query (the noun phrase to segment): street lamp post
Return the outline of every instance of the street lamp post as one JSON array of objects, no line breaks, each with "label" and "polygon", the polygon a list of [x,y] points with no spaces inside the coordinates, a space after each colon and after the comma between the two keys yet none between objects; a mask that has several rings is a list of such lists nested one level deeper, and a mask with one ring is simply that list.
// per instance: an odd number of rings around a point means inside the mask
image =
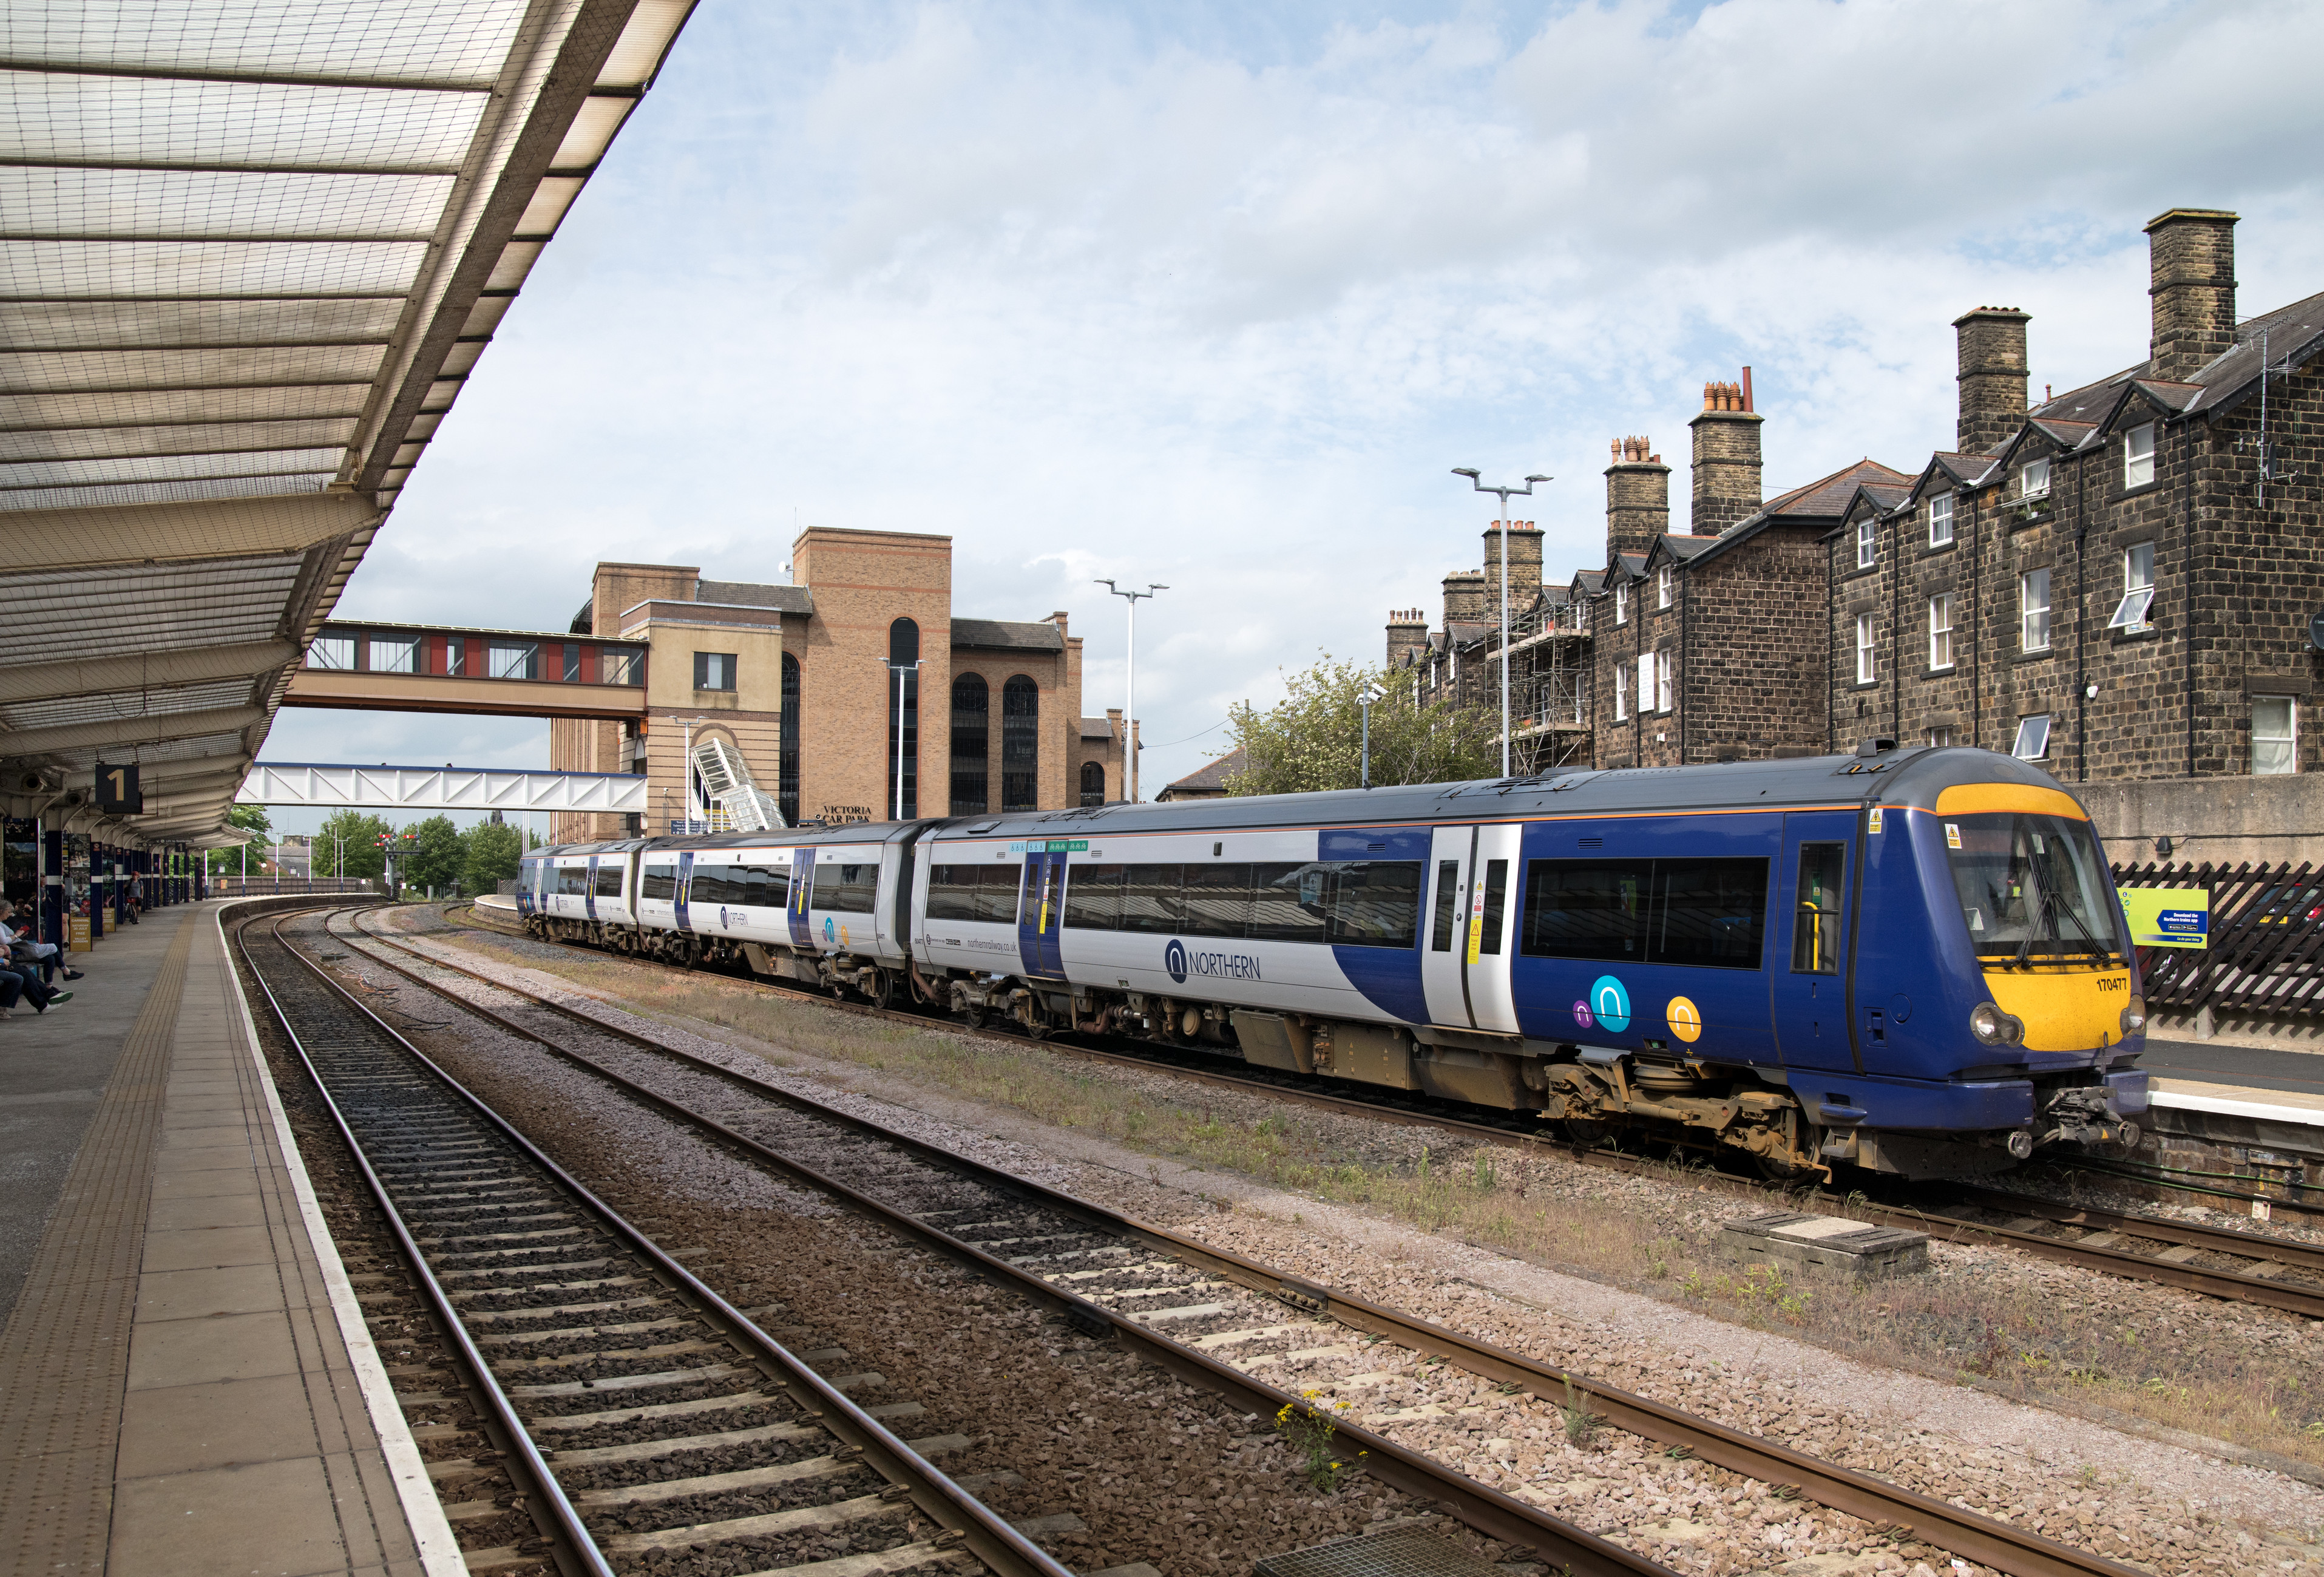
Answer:
[{"label": "street lamp post", "polygon": [[1554,477],[1536,474],[1525,477],[1526,486],[1489,486],[1483,484],[1476,468],[1452,468],[1452,473],[1470,478],[1475,492],[1498,494],[1500,503],[1501,558],[1500,570],[1501,760],[1501,776],[1506,779],[1511,775],[1510,681],[1508,583],[1510,571],[1508,500],[1514,495],[1531,496],[1534,484],[1550,481]]},{"label": "street lamp post", "polygon": [[1368,791],[1370,785],[1369,762],[1369,713],[1371,706],[1386,698],[1387,691],[1379,682],[1367,683],[1360,696],[1360,705],[1362,719],[1361,768],[1361,787]]},{"label": "street lamp post", "polygon": [[905,675],[919,670],[925,659],[906,664],[882,659],[883,665],[891,670],[896,677],[895,730],[896,737],[895,783],[893,810],[894,820],[903,821]]},{"label": "street lamp post", "polygon": [[1150,582],[1148,591],[1122,591],[1111,578],[1093,581],[1108,587],[1111,594],[1124,598],[1128,604],[1127,675],[1124,724],[1125,775],[1130,802],[1139,802],[1137,727],[1135,699],[1135,606],[1138,600],[1149,599],[1160,590],[1170,589],[1167,586]]}]

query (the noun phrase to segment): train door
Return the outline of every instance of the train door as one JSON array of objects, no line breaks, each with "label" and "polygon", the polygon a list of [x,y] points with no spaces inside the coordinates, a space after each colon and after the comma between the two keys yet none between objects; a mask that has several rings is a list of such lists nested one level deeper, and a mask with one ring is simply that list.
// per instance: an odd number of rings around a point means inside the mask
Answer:
[{"label": "train door", "polygon": [[586,859],[585,874],[584,908],[586,918],[593,923],[597,919],[596,906],[596,873],[601,856],[592,855]]},{"label": "train door", "polygon": [[1434,830],[1428,872],[1422,973],[1430,1021],[1443,1026],[1503,1033],[1517,1033],[1509,973],[1515,924],[1514,908],[1521,826],[1508,824],[1440,827]]},{"label": "train door", "polygon": [[1060,938],[1063,892],[1067,856],[1063,852],[1027,854],[1018,913],[1022,970],[1029,976],[1063,978]]},{"label": "train door", "polygon": [[694,852],[679,852],[675,890],[674,924],[681,932],[691,931],[688,911],[690,882],[695,858]]},{"label": "train door", "polygon": [[1786,814],[1783,853],[1775,885],[1782,939],[1770,978],[1772,1021],[1783,1061],[1787,1067],[1853,1069],[1856,1065],[1849,1035],[1846,997],[1850,859],[1854,856],[1856,817],[1851,812],[1820,811]]},{"label": "train door", "polygon": [[811,847],[793,849],[787,909],[789,933],[795,948],[815,951],[811,902],[816,850]]}]

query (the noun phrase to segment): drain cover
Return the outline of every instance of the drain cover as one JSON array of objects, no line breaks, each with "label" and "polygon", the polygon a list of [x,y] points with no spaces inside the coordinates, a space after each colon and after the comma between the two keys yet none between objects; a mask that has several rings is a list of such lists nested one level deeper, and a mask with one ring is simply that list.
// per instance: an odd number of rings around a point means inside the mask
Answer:
[{"label": "drain cover", "polygon": [[1255,1563],[1258,1577],[1500,1577],[1496,1569],[1455,1544],[1418,1527],[1406,1527],[1370,1536],[1362,1536],[1266,1557]]}]

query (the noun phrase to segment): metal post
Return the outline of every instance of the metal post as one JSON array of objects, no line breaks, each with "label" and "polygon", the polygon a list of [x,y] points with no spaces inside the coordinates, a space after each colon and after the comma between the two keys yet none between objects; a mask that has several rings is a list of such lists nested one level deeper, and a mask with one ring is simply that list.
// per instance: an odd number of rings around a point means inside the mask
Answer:
[{"label": "metal post", "polygon": [[1531,496],[1534,484],[1554,479],[1545,475],[1531,475],[1525,478],[1526,486],[1488,486],[1481,483],[1477,468],[1453,468],[1453,473],[1471,479],[1474,492],[1498,494],[1500,503],[1501,561],[1500,635],[1501,689],[1501,777],[1511,777],[1510,672],[1508,595],[1509,561],[1508,540],[1508,499],[1513,495]]},{"label": "metal post", "polygon": [[1166,585],[1150,583],[1146,592],[1121,591],[1112,579],[1099,579],[1093,582],[1107,586],[1111,594],[1124,598],[1129,607],[1126,696],[1124,725],[1125,779],[1129,802],[1137,803],[1139,798],[1137,715],[1135,705],[1135,609],[1138,600],[1150,599],[1158,591],[1171,588]]},{"label": "metal post", "polygon": [[895,676],[897,684],[892,717],[896,739],[896,752],[894,769],[893,819],[900,823],[904,819],[903,805],[904,720],[906,674],[917,672],[927,659],[918,659],[908,664],[899,664],[890,659],[881,659]]},{"label": "metal post", "polygon": [[1361,787],[1368,791],[1370,785],[1369,761],[1369,714],[1370,706],[1386,698],[1386,688],[1377,681],[1369,682],[1360,696],[1360,706],[1362,720],[1361,771]]}]

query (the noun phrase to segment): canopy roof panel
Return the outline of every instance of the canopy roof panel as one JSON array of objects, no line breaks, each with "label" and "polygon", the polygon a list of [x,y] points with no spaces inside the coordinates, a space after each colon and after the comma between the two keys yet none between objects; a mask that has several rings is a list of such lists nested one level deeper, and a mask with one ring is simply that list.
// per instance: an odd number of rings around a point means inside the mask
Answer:
[{"label": "canopy roof panel", "polygon": [[[293,664],[327,612],[564,216],[658,71],[695,0],[54,0],[0,14],[0,529],[27,547],[0,563],[18,678],[0,684],[0,797],[13,814],[54,807],[99,753],[197,764],[226,787],[167,794],[162,816],[130,818],[107,835],[153,842],[215,829],[232,797],[231,763],[254,756]],[[115,671],[131,656],[162,665],[177,677]]]}]

